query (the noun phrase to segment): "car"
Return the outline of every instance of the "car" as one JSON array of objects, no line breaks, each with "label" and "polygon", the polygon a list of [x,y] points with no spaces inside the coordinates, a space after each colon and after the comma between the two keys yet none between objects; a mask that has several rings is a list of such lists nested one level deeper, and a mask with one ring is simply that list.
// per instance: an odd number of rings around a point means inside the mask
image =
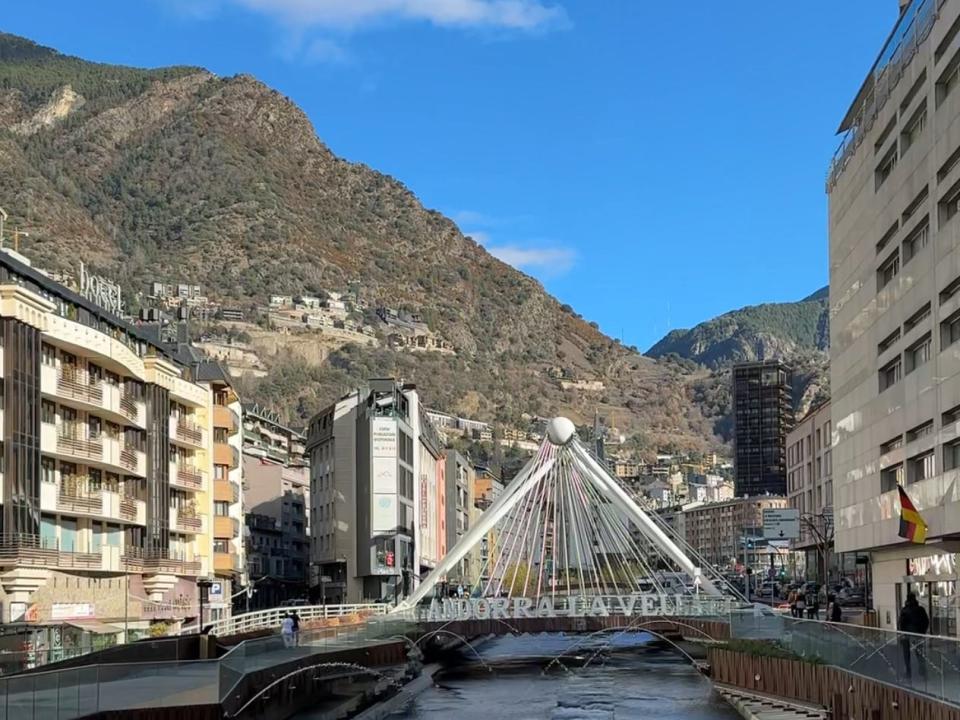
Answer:
[{"label": "car", "polygon": [[865,592],[863,587],[845,587],[837,593],[837,602],[842,606],[848,606],[863,605],[865,601]]}]

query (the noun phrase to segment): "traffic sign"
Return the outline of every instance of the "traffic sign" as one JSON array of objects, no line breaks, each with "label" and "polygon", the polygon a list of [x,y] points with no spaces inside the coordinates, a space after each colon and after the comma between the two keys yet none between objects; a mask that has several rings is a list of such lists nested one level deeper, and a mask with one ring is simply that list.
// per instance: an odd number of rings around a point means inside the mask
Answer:
[{"label": "traffic sign", "polygon": [[763,509],[763,536],[768,539],[783,540],[796,539],[800,537],[800,527],[799,510],[794,508],[785,508],[781,509]]}]

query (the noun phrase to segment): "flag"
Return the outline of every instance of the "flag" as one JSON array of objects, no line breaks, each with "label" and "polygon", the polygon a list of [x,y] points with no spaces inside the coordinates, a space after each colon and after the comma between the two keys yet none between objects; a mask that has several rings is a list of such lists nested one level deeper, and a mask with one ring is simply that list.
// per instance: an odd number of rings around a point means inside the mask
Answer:
[{"label": "flag", "polygon": [[920,515],[902,486],[898,487],[901,506],[899,536],[917,544],[924,544],[928,527],[926,523]]}]

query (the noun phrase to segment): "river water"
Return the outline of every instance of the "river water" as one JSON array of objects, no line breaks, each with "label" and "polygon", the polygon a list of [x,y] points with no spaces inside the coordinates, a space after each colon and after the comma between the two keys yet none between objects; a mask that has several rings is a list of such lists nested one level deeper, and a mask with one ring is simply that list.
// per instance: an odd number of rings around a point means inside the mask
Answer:
[{"label": "river water", "polygon": [[438,675],[434,686],[421,694],[410,707],[391,716],[391,720],[406,720],[430,718],[457,720],[624,720],[652,718],[656,720],[739,720],[739,715],[714,692],[711,685],[688,662],[671,651],[650,648],[648,636],[620,639],[614,652],[601,651],[599,646],[581,645],[571,654],[577,658],[553,664],[549,672],[542,671],[558,653],[581,641],[550,636],[500,639],[485,645],[479,651],[490,669],[480,664],[469,650],[463,657],[467,663],[459,669]]}]

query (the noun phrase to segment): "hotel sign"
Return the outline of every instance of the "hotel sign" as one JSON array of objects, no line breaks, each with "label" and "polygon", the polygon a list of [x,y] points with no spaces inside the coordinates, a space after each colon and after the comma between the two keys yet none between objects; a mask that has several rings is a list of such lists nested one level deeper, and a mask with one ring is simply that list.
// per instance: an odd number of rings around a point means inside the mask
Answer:
[{"label": "hotel sign", "polygon": [[87,270],[85,264],[80,262],[80,294],[88,300],[100,306],[118,317],[122,316],[123,310],[123,304],[120,286],[115,283],[100,276],[90,274]]},{"label": "hotel sign", "polygon": [[507,598],[433,599],[427,609],[421,612],[421,619],[428,622],[435,621],[501,619],[596,617],[616,615],[641,617],[670,616],[699,616],[723,614],[730,611],[730,599],[699,596],[656,594],[634,594],[622,596],[603,596],[583,597],[575,596],[531,598]]}]

